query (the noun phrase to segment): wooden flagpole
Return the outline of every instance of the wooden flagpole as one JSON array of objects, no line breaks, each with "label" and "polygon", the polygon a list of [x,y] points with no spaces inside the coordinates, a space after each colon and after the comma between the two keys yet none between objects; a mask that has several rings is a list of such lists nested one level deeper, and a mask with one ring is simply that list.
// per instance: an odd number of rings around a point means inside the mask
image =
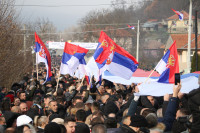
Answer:
[{"label": "wooden flagpole", "polygon": [[155,70],[155,68],[154,68],[148,77],[144,82],[145,84],[147,82]]},{"label": "wooden flagpole", "polygon": [[60,70],[59,72],[58,79],[57,80],[56,91],[56,93],[58,88],[60,77]]},{"label": "wooden flagpole", "polygon": [[37,82],[38,80],[38,62],[37,64],[38,60],[38,56],[36,52],[36,66],[37,78]]}]

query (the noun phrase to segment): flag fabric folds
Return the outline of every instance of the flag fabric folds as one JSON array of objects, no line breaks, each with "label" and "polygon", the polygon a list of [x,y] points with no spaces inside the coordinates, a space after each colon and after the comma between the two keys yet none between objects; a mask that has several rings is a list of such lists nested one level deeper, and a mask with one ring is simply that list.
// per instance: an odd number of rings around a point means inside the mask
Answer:
[{"label": "flag fabric folds", "polygon": [[36,33],[35,31],[35,42],[34,49],[36,53],[36,64],[39,64],[41,62],[45,63],[46,68],[47,72],[46,79],[44,83],[45,83],[45,82],[50,80],[52,75],[51,70],[51,59],[50,54],[48,50],[45,45]]},{"label": "flag fabric folds", "polygon": [[125,79],[129,79],[132,77],[133,71],[134,73],[138,66],[138,63],[134,57],[125,50],[119,46],[108,36],[107,36],[105,32],[101,31],[101,32],[98,45],[93,57],[96,63],[99,70],[99,76],[106,70],[107,70],[112,74],[121,77]]},{"label": "flag fabric folds", "polygon": [[183,16],[184,17],[182,13],[173,9],[171,10],[179,16],[179,20],[183,20]]},{"label": "flag fabric folds", "polygon": [[87,54],[88,50],[79,46],[65,42],[65,46],[62,58],[62,60],[60,69],[60,73],[63,74],[71,74],[69,75],[74,76],[74,74],[77,69],[78,66],[80,71],[80,72],[85,73],[86,73],[86,71],[84,67],[85,67],[86,63],[84,57]]},{"label": "flag fabric folds", "polygon": [[127,24],[127,26],[131,29],[135,29],[135,27],[133,26],[131,26]]},{"label": "flag fabric folds", "polygon": [[165,83],[174,83],[175,77],[175,73],[179,73],[179,66],[177,50],[176,45],[176,41],[174,41],[170,48],[169,48],[165,54],[159,62],[155,68],[156,71],[160,74],[162,75],[159,78],[158,82]]}]

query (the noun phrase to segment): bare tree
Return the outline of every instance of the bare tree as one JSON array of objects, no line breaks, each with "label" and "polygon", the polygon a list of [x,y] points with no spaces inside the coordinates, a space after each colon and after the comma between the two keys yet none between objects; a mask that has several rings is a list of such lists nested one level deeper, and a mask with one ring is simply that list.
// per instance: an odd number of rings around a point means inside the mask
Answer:
[{"label": "bare tree", "polygon": [[18,21],[18,16],[13,6],[14,2],[14,0],[1,0],[0,3],[0,54],[0,65],[1,63],[0,70],[0,74],[1,72],[0,79],[0,85],[3,86],[10,87],[13,83],[18,81],[23,77],[24,73],[31,71],[32,67],[32,61],[27,58],[31,58],[31,50],[28,50],[24,49],[23,44],[23,38],[20,24]]}]

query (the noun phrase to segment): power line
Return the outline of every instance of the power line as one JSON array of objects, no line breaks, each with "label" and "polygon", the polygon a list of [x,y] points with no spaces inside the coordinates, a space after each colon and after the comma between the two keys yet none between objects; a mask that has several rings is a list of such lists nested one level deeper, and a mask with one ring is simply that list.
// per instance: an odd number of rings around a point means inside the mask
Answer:
[{"label": "power line", "polygon": [[[95,6],[103,6],[118,5],[123,5],[121,4],[126,5],[133,5],[133,3],[140,3],[141,1],[137,1],[139,2],[124,3],[120,3],[108,4],[103,4],[89,5],[42,5],[38,4],[30,5],[26,5],[18,4],[14,5],[2,4],[3,5],[11,6],[20,7],[79,7],[83,6],[81,7]],[[143,2],[153,2],[150,0],[145,0],[147,1],[142,1]]]}]

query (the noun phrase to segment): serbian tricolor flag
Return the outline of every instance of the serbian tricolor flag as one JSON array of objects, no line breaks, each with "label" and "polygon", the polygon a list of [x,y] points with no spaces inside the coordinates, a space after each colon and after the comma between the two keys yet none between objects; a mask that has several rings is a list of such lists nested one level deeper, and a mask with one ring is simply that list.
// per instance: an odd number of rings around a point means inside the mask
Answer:
[{"label": "serbian tricolor flag", "polygon": [[50,81],[52,75],[51,70],[51,59],[50,54],[48,50],[45,45],[36,33],[35,31],[35,44],[34,49],[36,53],[36,64],[39,64],[41,62],[45,63],[45,64],[47,71],[46,79],[44,83],[47,81]]},{"label": "serbian tricolor flag", "polygon": [[176,45],[176,41],[174,41],[170,48],[169,48],[165,54],[159,62],[155,68],[156,71],[160,74],[162,75],[159,78],[158,82],[165,83],[174,83],[175,79],[175,73],[179,73],[179,64],[177,50]]},{"label": "serbian tricolor flag", "polygon": [[180,12],[173,9],[171,10],[179,16],[179,20],[183,20],[183,14]]},{"label": "serbian tricolor flag", "polygon": [[127,26],[131,29],[135,29],[135,27],[133,26],[131,26],[127,24]]},{"label": "serbian tricolor flag", "polygon": [[87,54],[88,50],[79,46],[65,42],[65,46],[63,54],[62,59],[60,70],[60,73],[63,74],[71,74],[69,75],[74,76],[74,74],[78,67],[80,67],[86,64],[84,58],[85,55]]},{"label": "serbian tricolor flag", "polygon": [[125,50],[119,46],[108,36],[107,36],[105,32],[101,31],[101,32],[98,45],[96,50],[93,56],[95,62],[99,70],[99,76],[106,70],[107,70],[112,74],[121,77],[125,79],[129,79],[132,77],[133,71],[134,73],[138,66],[138,63],[134,57]]}]

